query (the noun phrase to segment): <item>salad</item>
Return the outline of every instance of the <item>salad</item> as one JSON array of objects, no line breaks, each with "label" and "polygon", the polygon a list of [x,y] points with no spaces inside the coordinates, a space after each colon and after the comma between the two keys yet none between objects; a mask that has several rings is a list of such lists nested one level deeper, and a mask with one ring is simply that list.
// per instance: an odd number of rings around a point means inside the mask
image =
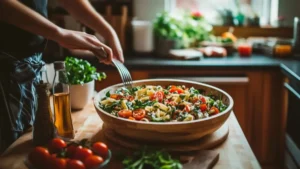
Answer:
[{"label": "salad", "polygon": [[207,118],[215,115],[226,110],[227,106],[222,101],[222,99],[212,95],[206,95],[204,90],[199,90],[192,87],[189,88],[183,85],[177,86],[173,85],[165,86],[144,85],[140,86],[136,86],[130,89],[124,87],[117,89],[114,93],[107,92],[105,97],[100,100],[99,107],[107,112],[115,116],[128,119],[149,122],[160,122],[189,121]]}]

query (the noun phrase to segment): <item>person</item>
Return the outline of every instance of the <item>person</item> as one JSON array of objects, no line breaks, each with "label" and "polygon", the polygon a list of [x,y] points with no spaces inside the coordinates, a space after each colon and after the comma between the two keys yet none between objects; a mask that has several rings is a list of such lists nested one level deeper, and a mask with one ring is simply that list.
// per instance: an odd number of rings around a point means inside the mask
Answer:
[{"label": "person", "polygon": [[110,64],[113,57],[124,63],[121,45],[115,31],[105,20],[101,15],[97,13],[88,0],[60,0],[62,5],[74,18],[103,36],[107,41],[108,46],[102,43],[94,36],[83,32],[68,30],[60,27],[51,22],[47,18],[47,0],[0,0],[0,152],[2,152],[14,141],[33,125],[35,111],[37,110],[37,99],[35,89],[35,84],[41,79],[40,74],[41,69],[44,64],[42,60],[42,53],[48,40],[54,41],[64,48],[80,50],[86,50],[96,55],[101,55],[103,48],[109,57],[100,61],[106,64]]}]

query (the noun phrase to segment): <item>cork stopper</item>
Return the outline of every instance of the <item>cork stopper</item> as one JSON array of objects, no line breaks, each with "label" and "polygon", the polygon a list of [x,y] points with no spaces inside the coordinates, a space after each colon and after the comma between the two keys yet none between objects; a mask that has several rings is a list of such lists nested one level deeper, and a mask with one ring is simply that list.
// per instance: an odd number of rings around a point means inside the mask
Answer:
[{"label": "cork stopper", "polygon": [[57,70],[64,70],[65,68],[65,62],[63,61],[55,61],[54,64],[54,69]]}]

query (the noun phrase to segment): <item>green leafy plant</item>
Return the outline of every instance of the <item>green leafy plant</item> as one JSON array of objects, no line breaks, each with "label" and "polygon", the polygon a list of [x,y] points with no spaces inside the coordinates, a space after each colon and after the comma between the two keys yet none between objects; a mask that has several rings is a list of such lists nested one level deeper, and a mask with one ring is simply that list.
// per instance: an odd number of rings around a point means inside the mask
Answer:
[{"label": "green leafy plant", "polygon": [[97,69],[93,66],[87,61],[82,59],[78,59],[73,57],[66,57],[65,61],[67,74],[68,78],[70,84],[82,84],[87,83],[93,80],[97,80],[101,81],[101,80],[106,78],[106,74],[103,72],[97,72]]},{"label": "green leafy plant", "polygon": [[173,40],[181,40],[183,44],[184,47],[191,47],[198,46],[198,43],[208,39],[210,38],[212,30],[212,26],[208,23],[200,12],[197,13],[193,12],[194,13],[186,12],[179,12],[175,14],[177,15],[173,15],[167,12],[158,13],[154,21],[154,32],[156,37]]},{"label": "green leafy plant", "polygon": [[172,159],[170,154],[164,151],[152,150],[151,150],[146,147],[144,147],[136,152],[131,156],[127,156],[123,161],[124,168],[127,169],[182,169],[182,165],[181,164],[178,160],[174,159]]}]

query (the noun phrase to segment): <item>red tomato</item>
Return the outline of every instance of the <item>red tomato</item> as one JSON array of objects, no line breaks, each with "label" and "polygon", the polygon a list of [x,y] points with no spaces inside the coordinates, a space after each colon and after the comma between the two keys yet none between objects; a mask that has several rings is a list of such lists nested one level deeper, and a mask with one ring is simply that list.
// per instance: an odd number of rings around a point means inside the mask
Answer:
[{"label": "red tomato", "polygon": [[133,116],[136,120],[140,120],[145,117],[146,113],[147,112],[143,109],[137,109],[133,111]]},{"label": "red tomato", "polygon": [[[57,159],[56,154],[54,154],[50,156],[49,161],[49,165],[48,167],[52,169],[64,169],[66,168],[67,160],[64,158],[58,158]],[[46,166],[42,167],[45,168],[45,167]]]},{"label": "red tomato", "polygon": [[200,99],[203,104],[206,104],[206,100],[202,95]]},{"label": "red tomato", "polygon": [[28,159],[32,166],[34,166],[36,168],[42,168],[46,165],[47,165],[49,157],[50,157],[50,155],[47,149],[42,147],[35,147],[30,153],[28,156]]},{"label": "red tomato", "polygon": [[213,108],[212,106],[209,112],[211,115],[214,115],[219,113],[219,109],[218,108],[213,106]]},{"label": "red tomato", "polygon": [[134,100],[134,97],[130,95],[128,95],[127,97],[126,95],[126,99],[130,101]]},{"label": "red tomato", "polygon": [[71,159],[73,160],[69,160],[66,165],[66,169],[86,169],[86,168],[83,162],[79,160],[77,160]]},{"label": "red tomato", "polygon": [[92,149],[97,155],[99,155],[105,159],[106,157],[107,159],[108,153],[108,148],[106,144],[102,142],[97,142],[93,144]]},{"label": "red tomato", "polygon": [[207,110],[207,105],[205,104],[201,104],[200,106],[200,110],[203,111]]},{"label": "red tomato", "polygon": [[156,100],[160,102],[162,102],[164,97],[164,92],[162,91],[159,91],[155,92],[151,97],[150,95],[150,100]]},{"label": "red tomato", "polygon": [[172,106],[175,106],[177,103],[174,101],[167,101],[167,105],[168,104]]},{"label": "red tomato", "polygon": [[64,140],[63,140],[59,138],[55,138],[51,140],[48,146],[48,148],[51,154],[52,153],[57,153],[61,151],[61,150],[67,146],[67,145]]},{"label": "red tomato", "polygon": [[72,158],[73,158],[76,152],[76,150],[78,146],[74,145],[69,145],[66,150],[66,153],[67,157]]},{"label": "red tomato", "polygon": [[76,148],[76,153],[75,151],[74,159],[78,159],[79,160],[84,161],[85,159],[86,158],[92,155],[93,155],[93,153],[90,149],[86,148],[83,148],[80,146]]},{"label": "red tomato", "polygon": [[172,93],[177,92],[179,94],[183,93],[185,91],[183,89],[174,87],[172,88],[168,91]]},{"label": "red tomato", "polygon": [[89,156],[89,157],[85,159],[84,163],[87,169],[93,169],[97,167],[98,166],[103,163],[103,158],[99,156],[93,155],[94,156]]},{"label": "red tomato", "polygon": [[110,97],[111,98],[118,100],[119,100],[124,97],[124,96],[117,94],[111,94]]},{"label": "red tomato", "polygon": [[185,105],[184,111],[189,112],[191,111],[191,107],[189,105]]},{"label": "red tomato", "polygon": [[132,111],[130,110],[120,110],[118,113],[119,116],[125,118],[130,118],[128,117],[132,116]]},{"label": "red tomato", "polygon": [[131,116],[127,119],[132,120],[137,120],[133,117]]}]

